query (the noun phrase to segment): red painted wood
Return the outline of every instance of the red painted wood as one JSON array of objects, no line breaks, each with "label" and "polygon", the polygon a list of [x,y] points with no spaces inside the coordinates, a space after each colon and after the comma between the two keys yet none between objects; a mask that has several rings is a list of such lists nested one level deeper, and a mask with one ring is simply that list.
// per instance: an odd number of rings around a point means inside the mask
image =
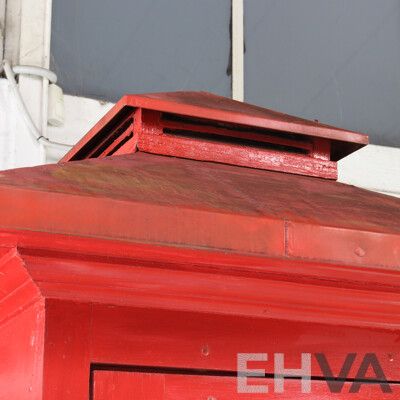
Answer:
[{"label": "red painted wood", "polygon": [[[382,329],[320,323],[309,323],[281,318],[253,318],[237,315],[221,315],[212,309],[208,312],[182,312],[156,309],[155,303],[153,308],[138,308],[115,306],[93,305],[92,342],[92,362],[103,364],[194,369],[220,371],[237,371],[237,353],[269,353],[271,361],[272,353],[285,353],[285,368],[299,368],[301,353],[325,353],[334,373],[338,374],[348,353],[359,353],[356,361],[348,376],[354,378],[364,355],[371,352],[376,354],[388,379],[400,382],[400,354],[398,345],[399,329]],[[273,373],[273,361],[256,363],[268,373]],[[312,368],[312,376],[323,376],[315,359]],[[369,376],[374,377],[373,372],[369,371]]]},{"label": "red painted wood", "polygon": [[[129,142],[129,145],[132,146],[131,141],[134,141],[133,135],[134,133],[134,123],[133,119],[130,115],[129,117],[120,128],[119,128],[121,132],[117,132],[121,135],[116,139],[99,155],[95,158],[100,158],[112,155],[116,155],[118,150],[125,146],[126,146],[126,142]],[[135,147],[133,145],[133,150]]]},{"label": "red painted wood", "polygon": [[94,371],[94,400],[149,400],[175,400],[179,399],[192,400],[230,400],[234,399],[243,400],[254,400],[275,399],[296,400],[300,399],[309,400],[335,400],[348,399],[361,400],[392,399],[400,397],[400,385],[392,386],[393,393],[382,393],[380,386],[370,385],[362,387],[359,393],[348,393],[352,383],[345,383],[341,394],[331,394],[326,383],[319,381],[311,381],[311,393],[302,393],[300,380],[286,380],[284,384],[284,394],[275,393],[273,379],[249,378],[248,384],[256,386],[268,386],[268,393],[238,393],[236,377],[203,376],[125,372],[117,371]]},{"label": "red painted wood", "polygon": [[[114,238],[136,242],[170,244],[184,247],[191,243],[190,247],[210,249],[227,249],[239,247],[245,252],[266,253],[276,256],[284,255],[284,223],[276,215],[256,205],[230,188],[204,176],[201,172],[174,167],[175,173],[167,167],[172,167],[171,160],[164,160],[168,164],[151,167],[152,162],[132,175],[136,163],[110,169],[107,164],[111,159],[104,158],[94,162],[106,162],[104,166],[99,165],[96,169],[96,179],[92,180],[91,168],[82,167],[76,163],[68,165],[56,165],[56,171],[48,170],[47,185],[54,180],[54,192],[50,197],[48,191],[33,189],[39,184],[25,182],[24,187],[15,188],[14,196],[7,185],[0,186],[0,193],[4,194],[0,211],[0,225],[6,227],[83,236]],[[60,179],[69,181],[64,189],[60,187]],[[88,190],[92,192],[83,201],[81,196]],[[152,172],[160,176],[155,179],[149,178]],[[23,211],[29,203],[30,213]],[[185,182],[175,180],[178,174]],[[110,187],[104,187],[104,178]],[[173,201],[172,192],[178,197]],[[76,178],[81,183],[76,187]],[[118,189],[119,184],[123,186],[123,190]],[[196,176],[200,178],[196,181],[192,180]],[[63,212],[68,208],[68,216]],[[104,215],[104,206],[108,213]],[[43,212],[48,216],[44,219]]]},{"label": "red painted wood", "polygon": [[129,140],[119,148],[116,148],[117,140],[113,144],[112,156],[113,154],[114,156],[124,154],[135,153],[137,149],[137,144],[139,137],[139,135],[142,130],[142,110],[143,109],[139,108],[134,110],[133,116],[132,133],[133,137]]},{"label": "red painted wood", "polygon": [[121,100],[131,106],[137,106],[144,101],[143,107],[154,110],[220,121],[251,126],[257,126],[261,128],[274,129],[302,134],[303,133],[340,140],[346,140],[357,143],[368,143],[368,139],[366,135],[348,131],[274,111],[204,92],[174,92],[170,93],[161,93],[134,95],[127,95]]},{"label": "red painted wood", "polygon": [[[93,384],[94,382],[93,396],[93,400],[121,400],[125,399],[146,400],[165,400],[165,376],[160,374],[131,374],[103,371],[94,371]],[[187,391],[182,395],[187,395]]]},{"label": "red painted wood", "polygon": [[45,296],[96,302],[105,301],[109,303],[148,307],[157,307],[170,309],[193,310],[204,312],[210,311],[226,314],[254,316],[265,318],[282,318],[326,323],[393,328],[400,328],[400,317],[397,312],[400,307],[399,286],[393,286],[392,291],[373,285],[364,284],[354,288],[333,282],[329,285],[322,280],[287,280],[283,277],[272,279],[264,275],[250,277],[243,274],[233,277],[231,273],[217,274],[207,270],[184,271],[176,270],[173,265],[161,266],[138,263],[129,265],[110,264],[95,262],[24,256],[28,270]]},{"label": "red painted wood", "polygon": [[[17,249],[15,248],[6,248],[0,249],[3,251],[3,255],[0,259],[0,280],[0,304],[7,300],[8,297],[13,294],[13,292],[27,285],[31,282],[31,278],[23,265],[23,262]],[[0,317],[5,317],[8,315],[4,314]]]},{"label": "red painted wood", "polygon": [[126,108],[142,108],[155,111],[175,114],[238,125],[249,128],[254,127],[317,137],[322,137],[334,140],[332,150],[333,160],[337,160],[347,155],[368,143],[368,136],[336,128],[273,111],[203,92],[173,92],[171,93],[162,93],[124,96],[111,111],[63,158],[61,162],[79,159],[85,146],[90,146],[97,133],[104,129],[109,129],[111,123],[117,114]]},{"label": "red painted wood", "polygon": [[42,383],[44,336],[44,300],[38,300],[7,321],[0,324],[0,399],[26,400],[35,400],[42,399]]},{"label": "red painted wood", "polygon": [[336,163],[332,162],[309,158],[309,157],[245,147],[230,144],[216,143],[212,143],[190,139],[171,137],[164,135],[160,136],[148,134],[141,134],[139,138],[138,147],[139,151],[151,153],[192,159],[196,160],[217,162],[227,164],[303,175],[326,178],[327,179],[337,179],[337,168]]},{"label": "red painted wood", "polygon": [[[287,248],[289,256],[306,260],[315,260],[336,261],[340,260],[349,265],[366,265],[389,266],[397,270],[399,265],[400,249],[400,243],[398,234],[376,234],[378,233],[343,229],[332,227],[322,227],[299,223],[288,223],[287,234],[288,241]],[[340,248],[340,254],[337,253]],[[375,250],[379,248],[379,252]]]},{"label": "red painted wood", "polygon": [[[283,256],[285,251],[284,242],[284,223],[272,214],[263,216],[222,213],[211,211],[179,208],[167,203],[163,205],[152,205],[115,200],[96,197],[86,198],[84,202],[80,196],[68,196],[68,218],[64,212],[66,208],[64,203],[65,195],[58,193],[50,196],[45,192],[32,190],[14,198],[6,198],[1,202],[8,211],[13,207],[15,211],[7,212],[0,210],[0,223],[4,226],[45,232],[62,233],[70,235],[122,240],[143,243],[149,243],[218,250],[231,249],[241,252],[249,252],[274,256]],[[25,208],[26,203],[31,203],[31,211],[28,215],[16,211]],[[104,209],[108,210],[106,218],[110,224],[104,223]],[[249,210],[255,214],[260,212]],[[48,218],[43,218],[45,212]]]},{"label": "red painted wood", "polygon": [[[88,158],[101,158],[106,156],[114,146],[118,145],[119,140],[123,140],[132,131],[133,127],[132,128],[133,117],[131,113],[128,114],[121,118],[118,122],[114,128],[115,132],[118,132],[121,136],[116,140],[112,141],[112,137],[105,140],[100,141],[92,146],[92,147],[86,156]],[[107,142],[111,142],[110,143],[106,146]],[[109,148],[112,144],[111,149]]]},{"label": "red painted wood", "polygon": [[313,138],[313,146],[312,153],[313,157],[320,159],[326,160],[330,160],[331,158],[331,143],[328,139],[322,138]]},{"label": "red painted wood", "polygon": [[307,150],[313,150],[313,145],[310,141],[291,140],[252,131],[235,130],[226,128],[203,125],[197,125],[193,123],[174,121],[169,121],[164,119],[161,123],[164,134],[166,129],[169,130],[173,130],[191,132],[194,137],[196,132],[211,134],[210,139],[214,135],[218,135],[228,137],[234,137],[244,139],[253,140],[258,142],[274,144],[278,144],[289,147]]},{"label": "red painted wood", "polygon": [[145,245],[115,241],[57,235],[55,240],[55,235],[35,232],[19,231],[17,237],[14,230],[2,230],[0,234],[1,241],[11,246],[17,246],[22,254],[71,260],[79,260],[92,262],[101,261],[109,264],[140,265],[144,267],[202,271],[205,269],[211,273],[254,276],[253,274],[265,276],[272,280],[283,280],[308,283],[316,281],[326,285],[338,285],[365,289],[372,288],[396,292],[400,286],[398,271],[385,269],[364,268],[360,267],[356,268],[333,264],[287,260],[283,264],[282,260],[262,257],[252,257],[218,252],[194,250],[163,246]]},{"label": "red painted wood", "polygon": [[20,254],[14,246],[9,248],[0,248],[0,325],[13,318],[33,304],[39,301],[42,297],[39,290],[26,269]]},{"label": "red painted wood", "polygon": [[139,134],[139,138],[144,132],[146,134],[159,135],[163,133],[163,131],[162,126],[160,122],[161,118],[161,113],[159,112],[146,109],[142,109],[142,126]]},{"label": "red painted wood", "polygon": [[[214,265],[210,263],[210,252],[192,252],[148,246],[136,246],[135,257],[129,265],[118,265],[110,255],[132,256],[133,245],[110,243],[87,239],[58,237],[51,242],[50,235],[26,233],[16,242],[14,236],[8,231],[8,238],[3,232],[2,240],[19,246],[23,258],[12,249],[0,249],[4,268],[6,275],[14,279],[11,271],[20,269],[38,285],[43,296],[57,298],[61,300],[46,300],[46,313],[43,398],[87,398],[89,394],[89,379],[90,363],[159,366],[180,368],[236,371],[236,352],[283,352],[294,368],[301,352],[325,352],[334,371],[339,370],[347,352],[356,352],[361,356],[367,352],[376,352],[389,379],[399,381],[397,341],[399,328],[396,322],[397,292],[393,292],[387,304],[382,303],[389,293],[382,285],[360,285],[357,290],[345,289],[344,282],[332,281],[328,288],[323,285],[324,280],[303,284],[300,279],[294,282],[266,281],[264,276],[247,275],[262,268],[279,268],[279,261],[215,254]],[[284,270],[286,274],[314,269],[314,273],[330,272],[345,273],[356,283],[358,272],[349,268],[288,262]],[[365,270],[366,279],[380,276],[395,285],[398,273]],[[313,323],[302,320],[301,309],[307,306],[319,313],[320,323]],[[108,264],[85,260],[82,252],[90,250],[99,256],[99,248]],[[94,306],[93,321],[90,302],[121,304],[144,308]],[[379,314],[391,324],[390,329],[367,326],[376,323]],[[258,318],[245,317],[251,307],[257,306],[257,300],[260,305]],[[139,253],[143,260],[164,260],[164,264],[151,263],[137,264]],[[329,324],[329,311],[333,306],[332,315],[341,316],[334,326]],[[172,253],[183,264],[177,266],[170,262]],[[79,251],[78,259],[68,260],[67,255]],[[285,314],[281,308],[290,302],[291,312]],[[142,294],[147,292],[150,303],[142,303]],[[360,307],[364,307],[365,320],[361,322],[360,317]],[[49,252],[44,259],[45,247],[53,249],[53,257]],[[280,304],[280,311],[273,315],[274,304]],[[86,304],[68,301],[85,298]],[[242,270],[251,259],[255,265],[247,265],[248,272]],[[186,308],[192,311],[182,312],[170,310]],[[94,283],[99,288],[93,297]],[[266,299],[265,294],[279,297]],[[36,252],[43,257],[28,255]],[[114,290],[113,299],[107,294]],[[234,276],[235,268],[241,278]],[[346,320],[346,307],[350,317]],[[156,308],[170,308],[165,311]],[[389,315],[392,306],[393,314]]]},{"label": "red painted wood", "polygon": [[90,358],[91,346],[90,342],[91,326],[91,305],[74,302],[64,302],[46,298],[45,349],[43,371],[43,400],[85,400],[89,399],[90,385]]},{"label": "red painted wood", "polygon": [[[138,153],[131,155],[12,171],[4,171],[0,180],[0,228],[25,230],[162,245],[281,258],[320,260],[337,264],[399,269],[400,255],[395,249],[400,245],[399,227],[400,211],[398,199],[330,181],[266,171]],[[304,240],[298,249],[288,243],[298,223],[313,231],[311,247]],[[356,255],[359,247],[365,251],[364,257]],[[341,237],[347,237],[344,246]]]}]

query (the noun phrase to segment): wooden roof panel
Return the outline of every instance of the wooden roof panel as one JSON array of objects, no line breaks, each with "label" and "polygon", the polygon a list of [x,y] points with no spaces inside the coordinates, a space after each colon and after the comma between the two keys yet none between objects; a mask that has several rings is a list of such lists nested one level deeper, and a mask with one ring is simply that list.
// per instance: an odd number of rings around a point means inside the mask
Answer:
[{"label": "wooden roof panel", "polygon": [[143,243],[282,258],[306,259],[355,265],[383,266],[397,268],[400,264],[400,199],[387,196],[331,181],[282,173],[154,155],[139,152],[134,154],[5,171],[0,178],[0,228],[24,230]]}]

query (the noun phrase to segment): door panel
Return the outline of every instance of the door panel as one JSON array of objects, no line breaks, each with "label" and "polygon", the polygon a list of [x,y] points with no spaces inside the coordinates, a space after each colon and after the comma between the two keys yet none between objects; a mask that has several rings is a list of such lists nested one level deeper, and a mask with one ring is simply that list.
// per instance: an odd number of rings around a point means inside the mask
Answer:
[{"label": "door panel", "polygon": [[[302,353],[312,353],[312,377],[322,377],[322,372],[315,358],[314,353],[324,353],[334,374],[338,375],[348,354],[357,352],[357,357],[349,373],[348,379],[355,378],[365,354],[370,353],[376,354],[387,379],[396,382],[400,381],[400,361],[399,342],[400,332],[396,330],[312,323],[289,320],[245,317],[240,315],[223,315],[208,313],[175,311],[146,308],[141,309],[93,304],[92,342],[91,362],[104,365],[139,365],[149,367],[228,371],[232,373],[237,370],[237,353],[268,353],[268,362],[255,362],[254,368],[263,368],[267,374],[274,374],[273,353],[283,353],[285,357],[285,368],[300,368]],[[375,372],[370,368],[367,372],[367,378],[376,378]]]},{"label": "door panel", "polygon": [[94,371],[93,400],[204,400],[267,400],[271,399],[290,400],[340,400],[344,399],[361,400],[383,400],[400,398],[399,385],[391,385],[392,393],[383,394],[380,385],[362,385],[358,393],[348,393],[352,383],[346,383],[340,394],[332,394],[324,381],[313,381],[311,387],[311,393],[301,393],[301,384],[299,379],[287,379],[284,383],[284,393],[274,393],[274,386],[273,379],[261,378],[252,378],[248,380],[248,385],[268,385],[268,393],[237,393],[237,378],[230,376],[214,376],[132,372],[110,371]]},{"label": "door panel", "polygon": [[160,400],[164,399],[164,390],[165,376],[161,374],[135,373],[118,372],[110,371],[94,371],[94,385],[93,396],[94,400],[123,400],[127,399],[138,400]]}]

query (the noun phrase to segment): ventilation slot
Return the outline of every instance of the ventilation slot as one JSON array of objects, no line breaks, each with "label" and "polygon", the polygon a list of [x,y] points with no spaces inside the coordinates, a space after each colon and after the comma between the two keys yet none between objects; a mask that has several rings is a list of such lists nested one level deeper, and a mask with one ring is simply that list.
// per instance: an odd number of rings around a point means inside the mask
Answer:
[{"label": "ventilation slot", "polygon": [[244,147],[286,153],[308,156],[312,153],[313,148],[313,144],[308,137],[269,130],[247,129],[244,127],[232,126],[232,125],[206,121],[202,120],[186,118],[164,113],[161,119],[161,125],[163,129],[163,134],[169,136],[185,138],[200,141],[214,143],[222,143]]},{"label": "ventilation slot", "polygon": [[86,146],[85,146],[78,152],[75,155],[71,160],[77,160],[85,158],[102,158],[113,154],[133,136],[133,108],[127,107],[122,110],[108,123],[100,130],[98,134],[91,139]]}]

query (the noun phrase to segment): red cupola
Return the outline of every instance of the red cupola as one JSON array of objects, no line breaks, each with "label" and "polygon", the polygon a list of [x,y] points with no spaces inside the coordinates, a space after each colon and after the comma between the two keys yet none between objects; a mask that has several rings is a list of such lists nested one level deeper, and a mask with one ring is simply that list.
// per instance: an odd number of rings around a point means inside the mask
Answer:
[{"label": "red cupola", "polygon": [[61,161],[70,161],[141,152],[212,162],[333,179],[337,177],[336,161],[355,151],[368,143],[368,136],[332,127],[203,92],[173,92],[167,93],[136,95],[126,95],[116,105]]}]

